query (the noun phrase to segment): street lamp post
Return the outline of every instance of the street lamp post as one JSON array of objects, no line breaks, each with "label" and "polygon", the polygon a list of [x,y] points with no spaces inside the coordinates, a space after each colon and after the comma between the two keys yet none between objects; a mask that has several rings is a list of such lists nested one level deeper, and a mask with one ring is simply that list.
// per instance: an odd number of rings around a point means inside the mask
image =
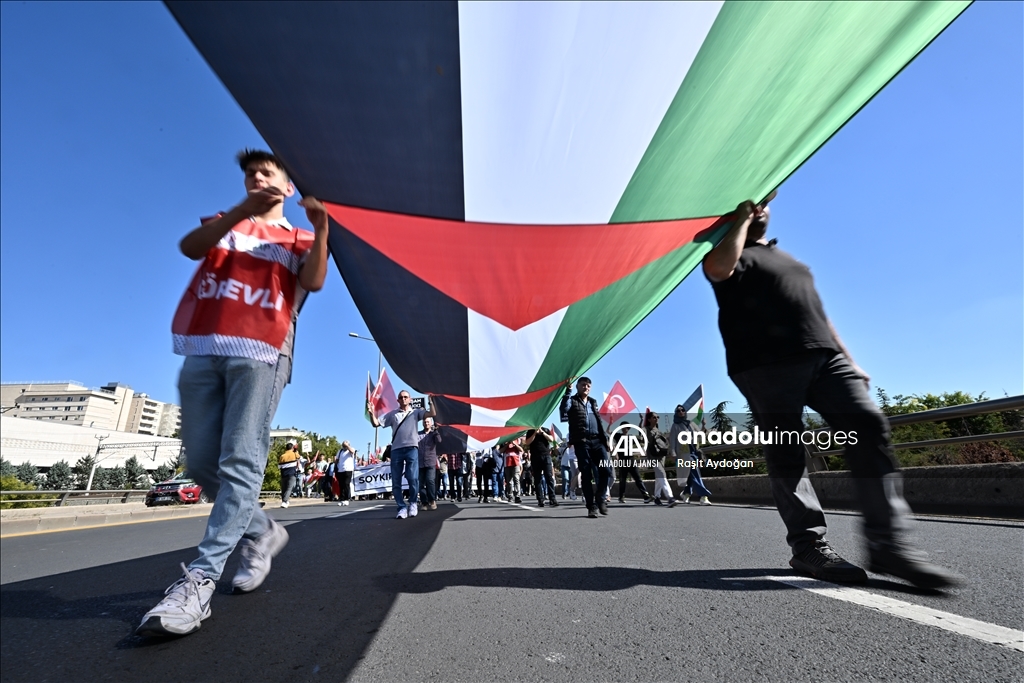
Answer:
[{"label": "street lamp post", "polygon": [[[361,336],[354,332],[350,332],[349,336],[356,339],[365,340],[376,344],[375,340],[371,338]],[[378,345],[378,370],[377,375],[379,380],[381,374],[382,364],[382,354]],[[374,426],[374,454],[378,446],[378,434],[379,428]]]}]

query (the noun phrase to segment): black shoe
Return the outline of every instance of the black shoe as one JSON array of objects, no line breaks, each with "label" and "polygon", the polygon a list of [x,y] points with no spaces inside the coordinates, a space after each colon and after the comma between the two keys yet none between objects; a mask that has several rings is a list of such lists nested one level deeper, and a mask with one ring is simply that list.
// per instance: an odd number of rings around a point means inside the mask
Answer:
[{"label": "black shoe", "polygon": [[671,499],[668,503],[667,505],[671,508],[676,506],[677,505],[677,501],[675,499]]},{"label": "black shoe", "polygon": [[646,495],[643,501],[645,505],[652,502],[652,498],[648,495],[647,497]]},{"label": "black shoe", "polygon": [[654,501],[655,505],[663,505],[663,504],[660,498],[654,498],[653,503]]},{"label": "black shoe", "polygon": [[462,497],[458,497],[457,500],[457,502],[462,502]]},{"label": "black shoe", "polygon": [[551,498],[549,503],[550,507],[558,507],[559,503],[553,498]]},{"label": "black shoe", "polygon": [[790,566],[798,572],[809,575],[819,580],[840,583],[863,583],[867,581],[867,575],[863,569],[847,561],[840,556],[831,548],[827,541],[817,540],[815,544],[790,560]]},{"label": "black shoe", "polygon": [[594,508],[588,508],[588,518],[596,518],[598,517],[598,513],[596,509]]},{"label": "black shoe", "polygon": [[521,504],[521,502],[522,502],[520,497],[516,497],[515,496],[514,501],[517,504]]},{"label": "black shoe", "polygon": [[624,504],[625,502],[625,501],[624,497],[619,497],[618,501],[620,504]]},{"label": "black shoe", "polygon": [[545,507],[545,504],[543,500],[539,499],[537,500],[538,507],[542,508]]},{"label": "black shoe", "polygon": [[607,515],[608,511],[607,502],[602,499],[598,504],[598,510],[601,515]]},{"label": "black shoe", "polygon": [[957,586],[960,582],[957,576],[944,568],[927,561],[923,553],[905,548],[888,546],[871,550],[868,570],[874,573],[887,574],[903,579],[920,588],[935,589]]}]

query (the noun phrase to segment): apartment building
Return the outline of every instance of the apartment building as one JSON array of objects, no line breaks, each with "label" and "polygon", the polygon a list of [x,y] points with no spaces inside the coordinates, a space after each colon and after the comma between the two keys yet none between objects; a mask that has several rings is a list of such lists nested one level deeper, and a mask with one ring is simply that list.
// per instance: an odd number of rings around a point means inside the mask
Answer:
[{"label": "apartment building", "polygon": [[181,419],[179,406],[155,400],[144,393],[136,393],[132,398],[128,417],[127,428],[123,431],[148,435],[169,437],[180,431]]},{"label": "apartment building", "polygon": [[75,382],[3,384],[4,414],[8,416],[47,422],[61,422],[74,425],[125,431],[128,420],[130,406],[133,394],[131,387],[114,382],[94,390]]},{"label": "apartment building", "polygon": [[3,415],[49,423],[58,423],[155,436],[169,437],[180,430],[180,408],[176,405],[155,400],[144,393],[134,393],[130,386],[115,382],[96,389],[91,389],[78,382],[4,383],[0,387]]}]

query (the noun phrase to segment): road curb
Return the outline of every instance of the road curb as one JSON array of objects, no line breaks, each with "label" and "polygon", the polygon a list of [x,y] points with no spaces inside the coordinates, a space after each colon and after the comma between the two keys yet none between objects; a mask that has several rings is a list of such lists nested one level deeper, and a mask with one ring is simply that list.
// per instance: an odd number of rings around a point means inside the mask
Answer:
[{"label": "road curb", "polygon": [[212,505],[197,504],[189,507],[173,507],[154,509],[118,511],[114,510],[97,513],[74,513],[56,516],[36,516],[17,518],[0,518],[0,538],[31,533],[74,529],[172,519],[209,516]]},{"label": "road curb", "polygon": [[[139,504],[117,505],[119,504],[71,506],[59,508],[35,508],[4,510],[0,518],[0,538],[27,534],[90,528],[105,526],[208,516],[212,508],[212,504],[197,503],[188,505],[172,505],[153,508],[143,507]],[[302,499],[292,499],[292,507],[300,507],[323,504],[322,499]],[[280,500],[262,500],[264,509],[280,508]]]}]

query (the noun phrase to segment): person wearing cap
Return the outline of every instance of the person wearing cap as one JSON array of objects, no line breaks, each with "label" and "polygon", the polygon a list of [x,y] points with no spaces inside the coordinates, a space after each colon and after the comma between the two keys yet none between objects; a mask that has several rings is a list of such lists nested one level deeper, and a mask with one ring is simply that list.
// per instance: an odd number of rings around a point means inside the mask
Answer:
[{"label": "person wearing cap", "polygon": [[[826,315],[809,268],[765,238],[771,214],[767,204],[774,193],[758,205],[749,200],[740,203],[731,217],[732,225],[720,243],[703,258],[703,271],[712,286],[719,308],[719,325],[725,348],[728,374],[747,400],[758,427],[764,432],[804,431],[803,412],[805,405],[818,412],[832,429],[858,435],[846,445],[845,456],[854,480],[866,538],[870,571],[898,576],[921,588],[937,589],[957,584],[954,574],[927,561],[924,555],[909,544],[910,509],[902,493],[902,479],[893,451],[888,420],[868,395],[869,377],[854,361]],[[791,568],[824,581],[860,583],[868,580],[864,570],[841,557],[825,539],[826,519],[807,473],[804,447],[800,442],[782,443],[777,440],[764,448],[771,489],[779,512],[787,528],[787,540],[792,550]]]}]

